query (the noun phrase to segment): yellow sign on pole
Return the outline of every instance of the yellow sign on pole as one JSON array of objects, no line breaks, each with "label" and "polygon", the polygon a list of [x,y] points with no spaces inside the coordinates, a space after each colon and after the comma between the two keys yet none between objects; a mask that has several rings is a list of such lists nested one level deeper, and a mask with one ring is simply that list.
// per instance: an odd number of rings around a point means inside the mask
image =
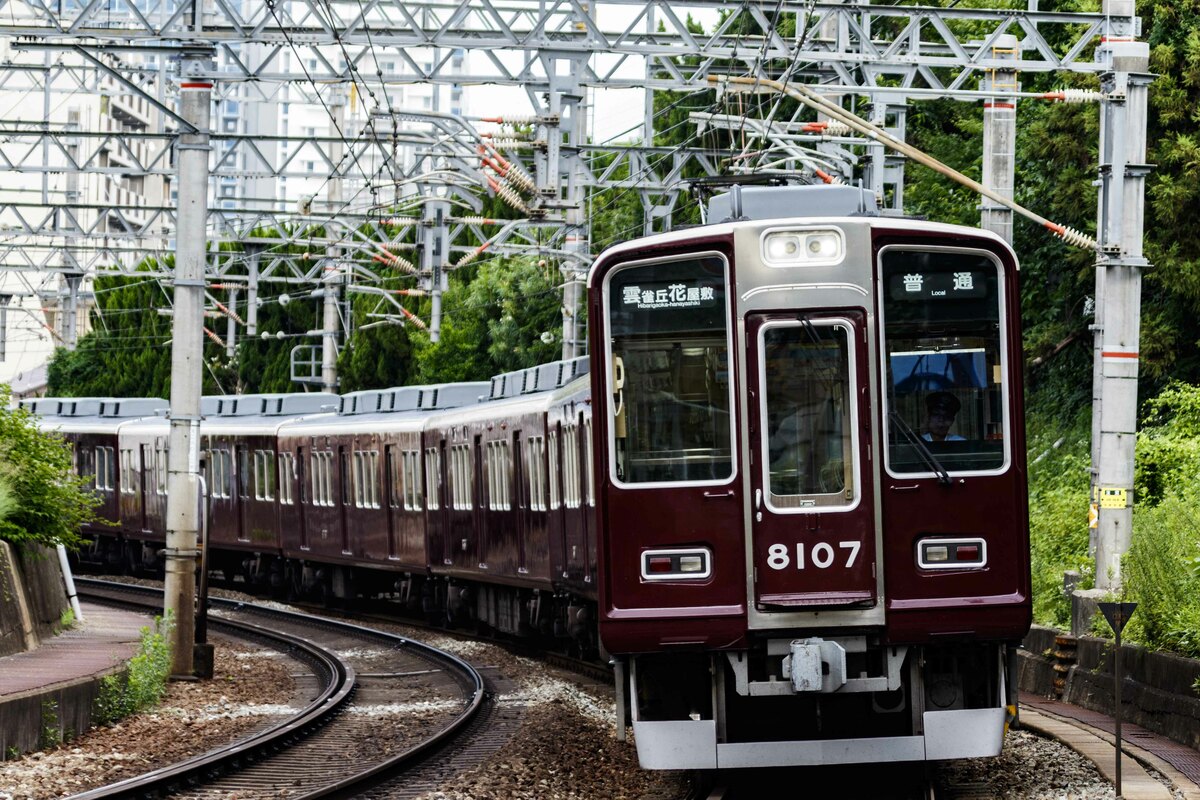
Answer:
[{"label": "yellow sign on pole", "polygon": [[1088,523],[1088,529],[1096,529],[1098,526],[1098,505],[1094,503],[1089,504]]},{"label": "yellow sign on pole", "polygon": [[1127,490],[1123,488],[1111,487],[1101,487],[1099,491],[1100,508],[1114,509],[1127,507]]}]

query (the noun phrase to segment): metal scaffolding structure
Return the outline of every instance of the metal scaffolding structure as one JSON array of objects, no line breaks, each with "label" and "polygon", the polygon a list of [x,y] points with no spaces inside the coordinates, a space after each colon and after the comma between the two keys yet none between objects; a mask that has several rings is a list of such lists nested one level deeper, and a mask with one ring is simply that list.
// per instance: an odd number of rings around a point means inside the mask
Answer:
[{"label": "metal scaffolding structure", "polygon": [[[1095,463],[1111,457],[1132,464],[1127,404],[1136,402],[1136,333],[1137,278],[1141,269],[1140,187],[1144,177],[1144,70],[1132,0],[1106,0],[1102,13],[1068,13],[1004,7],[976,8],[837,2],[686,0],[473,0],[469,3],[399,0],[62,0],[0,0],[0,90],[28,99],[16,117],[0,112],[0,168],[31,182],[26,192],[0,192],[0,265],[34,295],[76,305],[94,275],[130,274],[144,255],[164,255],[181,249],[184,143],[199,132],[192,114],[176,110],[181,78],[212,84],[213,130],[203,130],[211,144],[205,257],[209,307],[218,302],[211,284],[237,288],[251,310],[265,282],[321,288],[326,319],[317,380],[334,391],[337,342],[345,339],[345,297],[375,296],[370,324],[426,324],[435,338],[446,274],[485,255],[534,253],[557,262],[564,286],[562,356],[581,354],[580,286],[591,255],[588,199],[602,190],[637,194],[643,212],[642,232],[669,229],[688,179],[737,171],[864,181],[892,214],[903,210],[904,162],[883,141],[832,125],[803,108],[754,120],[734,110],[759,87],[711,84],[711,77],[797,82],[903,141],[907,104],[924,98],[951,97],[985,106],[985,185],[1011,198],[1016,74],[1071,72],[1102,75],[1102,153],[1098,280],[1096,438]],[[597,92],[645,89],[640,121],[620,143],[593,141]],[[501,119],[478,119],[439,105],[484,85],[521,88],[528,105]],[[660,146],[663,115],[655,110],[655,91],[706,99],[683,114],[697,130],[682,146]],[[433,297],[434,319],[419,322],[377,278],[383,268],[414,278],[406,294]],[[102,113],[88,120],[60,118],[59,107],[81,96],[101,97]],[[217,110],[255,107],[256,126],[217,127]],[[984,225],[1010,238],[1011,213],[985,198]],[[291,106],[323,117],[322,132],[278,122]],[[1131,488],[1131,469],[1098,476],[1097,490]],[[480,199],[490,194],[512,209],[508,219],[484,219]],[[1100,538],[1106,572],[1127,528]],[[431,103],[415,108],[399,101],[414,86],[429,87]],[[724,131],[706,148],[701,134]],[[236,180],[243,194],[222,194]]]}]

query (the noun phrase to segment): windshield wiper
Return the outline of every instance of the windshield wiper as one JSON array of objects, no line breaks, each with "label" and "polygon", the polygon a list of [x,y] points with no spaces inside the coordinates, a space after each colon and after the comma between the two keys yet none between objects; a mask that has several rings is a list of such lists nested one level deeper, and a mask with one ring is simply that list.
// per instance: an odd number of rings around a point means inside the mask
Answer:
[{"label": "windshield wiper", "polygon": [[891,410],[888,415],[890,421],[916,449],[918,453],[926,464],[937,476],[939,483],[947,486],[953,484],[946,468],[937,459],[925,443],[902,418],[897,411]]}]

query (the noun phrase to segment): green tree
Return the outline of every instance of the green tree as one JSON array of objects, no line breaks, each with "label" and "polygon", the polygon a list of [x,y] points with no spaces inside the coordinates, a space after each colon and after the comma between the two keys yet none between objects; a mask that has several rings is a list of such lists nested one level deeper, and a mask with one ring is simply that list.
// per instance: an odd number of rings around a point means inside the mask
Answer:
[{"label": "green tree", "polygon": [[413,337],[416,360],[415,383],[432,383],[486,379],[496,374],[552,361],[559,357],[560,303],[561,290],[557,268],[531,258],[508,258],[487,261],[477,267],[473,277],[466,273],[451,274],[450,288],[443,298],[444,315],[439,342],[434,343],[426,336]]},{"label": "green tree", "polygon": [[10,493],[9,514],[0,518],[0,538],[17,544],[32,543],[51,546],[62,544],[72,547],[78,545],[81,526],[94,520],[98,499],[72,471],[73,455],[70,446],[58,435],[39,430],[26,410],[9,407],[10,394],[7,386],[0,386],[0,474]]}]

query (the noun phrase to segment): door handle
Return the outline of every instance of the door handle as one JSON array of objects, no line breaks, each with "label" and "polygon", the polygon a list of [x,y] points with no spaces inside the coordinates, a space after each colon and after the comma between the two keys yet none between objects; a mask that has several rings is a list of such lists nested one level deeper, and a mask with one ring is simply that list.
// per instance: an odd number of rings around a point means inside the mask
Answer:
[{"label": "door handle", "polygon": [[734,489],[723,491],[704,491],[702,495],[706,498],[711,498],[730,497],[735,495]]},{"label": "door handle", "polygon": [[888,488],[893,491],[914,491],[920,488],[920,484],[915,484],[906,486],[892,485]]}]

